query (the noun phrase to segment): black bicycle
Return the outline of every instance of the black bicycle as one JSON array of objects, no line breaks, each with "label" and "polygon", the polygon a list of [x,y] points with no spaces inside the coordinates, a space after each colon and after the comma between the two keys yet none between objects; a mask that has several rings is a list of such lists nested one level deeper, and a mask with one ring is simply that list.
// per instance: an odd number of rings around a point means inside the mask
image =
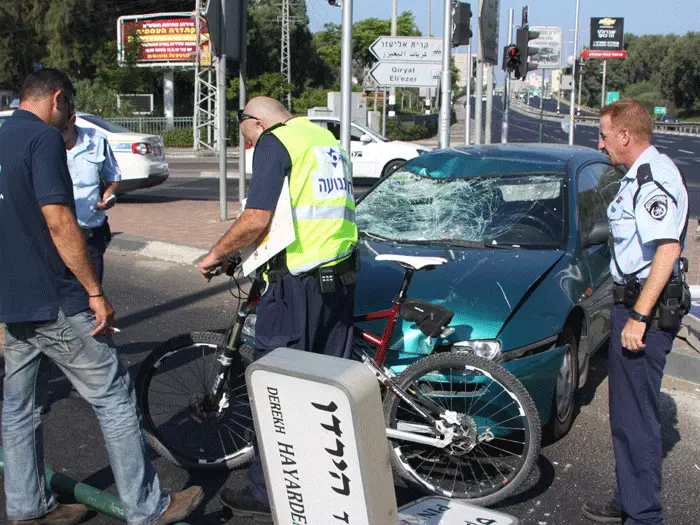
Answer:
[{"label": "black bicycle", "polygon": [[[490,361],[465,352],[440,352],[420,358],[398,375],[385,365],[389,342],[399,319],[414,323],[429,338],[445,338],[452,329],[448,326],[454,313],[437,305],[407,298],[407,291],[414,272],[429,270],[447,261],[440,258],[381,255],[376,259],[396,262],[404,268],[404,278],[397,296],[387,310],[356,315],[353,354],[369,367],[381,383],[387,435],[392,466],[396,474],[424,493],[468,500],[481,505],[491,505],[513,494],[527,478],[539,455],[541,436],[539,416],[531,397],[521,383],[504,368]],[[242,305],[225,333],[195,332],[175,337],[154,349],[141,366],[136,381],[138,402],[143,413],[147,440],[156,451],[174,463],[187,468],[233,468],[249,461],[253,453],[254,428],[244,377],[245,370],[252,360],[255,312],[263,282],[253,281],[246,298],[239,276],[240,258],[229,260],[227,272],[235,285],[235,295]],[[360,328],[363,323],[379,319],[387,320],[381,336]]]}]

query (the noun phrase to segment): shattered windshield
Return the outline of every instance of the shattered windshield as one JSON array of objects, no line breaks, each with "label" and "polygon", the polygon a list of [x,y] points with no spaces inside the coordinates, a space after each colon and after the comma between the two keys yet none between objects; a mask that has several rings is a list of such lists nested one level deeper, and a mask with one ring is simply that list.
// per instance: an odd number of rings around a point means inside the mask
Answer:
[{"label": "shattered windshield", "polygon": [[429,242],[459,246],[477,245],[552,248],[565,246],[567,240],[564,174],[512,174],[450,178],[437,178],[416,174],[402,167],[374,188],[357,207],[356,219],[359,230],[368,236],[390,241],[423,244]]}]

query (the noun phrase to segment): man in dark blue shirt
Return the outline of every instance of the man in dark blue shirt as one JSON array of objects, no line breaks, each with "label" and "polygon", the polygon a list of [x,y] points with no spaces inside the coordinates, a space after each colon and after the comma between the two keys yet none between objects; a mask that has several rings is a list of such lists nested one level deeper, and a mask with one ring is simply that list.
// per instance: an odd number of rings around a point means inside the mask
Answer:
[{"label": "man in dark blue shirt", "polygon": [[92,404],[102,427],[118,490],[128,523],[135,525],[163,525],[182,520],[202,499],[201,489],[196,486],[171,496],[161,491],[157,474],[146,456],[132,384],[127,371],[118,360],[109,332],[114,322],[114,312],[101,288],[76,219],[72,183],[67,166],[65,146],[61,134],[74,110],[74,88],[66,73],[53,69],[42,69],[28,77],[21,90],[19,107],[0,129],[0,305],[0,322],[5,323],[5,371],[2,428],[5,465],[4,476],[7,517],[11,524],[72,524],[81,522],[88,510],[84,505],[58,505],[46,481],[43,460],[43,438],[37,390],[46,388],[45,377],[41,372],[48,358],[55,362],[82,396]]}]

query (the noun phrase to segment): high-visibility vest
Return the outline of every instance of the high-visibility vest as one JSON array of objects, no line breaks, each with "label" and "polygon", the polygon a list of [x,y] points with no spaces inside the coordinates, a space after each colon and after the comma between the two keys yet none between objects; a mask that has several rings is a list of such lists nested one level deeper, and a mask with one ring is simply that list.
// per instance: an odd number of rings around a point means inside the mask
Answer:
[{"label": "high-visibility vest", "polygon": [[296,240],[286,248],[286,263],[290,273],[297,275],[321,266],[331,266],[350,255],[357,242],[357,232],[352,177],[347,155],[331,132],[313,123],[305,118],[297,117],[271,129],[270,133],[276,136],[286,149],[291,160],[289,183],[292,211]]}]

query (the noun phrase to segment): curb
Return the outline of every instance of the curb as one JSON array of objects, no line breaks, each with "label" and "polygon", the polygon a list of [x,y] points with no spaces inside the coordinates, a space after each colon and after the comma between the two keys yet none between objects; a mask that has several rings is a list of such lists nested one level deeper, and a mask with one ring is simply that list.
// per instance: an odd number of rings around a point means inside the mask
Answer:
[{"label": "curb", "polygon": [[115,235],[109,245],[109,249],[124,252],[133,253],[154,259],[186,265],[195,265],[209,251],[204,248],[190,245],[165,242],[121,233]]}]

